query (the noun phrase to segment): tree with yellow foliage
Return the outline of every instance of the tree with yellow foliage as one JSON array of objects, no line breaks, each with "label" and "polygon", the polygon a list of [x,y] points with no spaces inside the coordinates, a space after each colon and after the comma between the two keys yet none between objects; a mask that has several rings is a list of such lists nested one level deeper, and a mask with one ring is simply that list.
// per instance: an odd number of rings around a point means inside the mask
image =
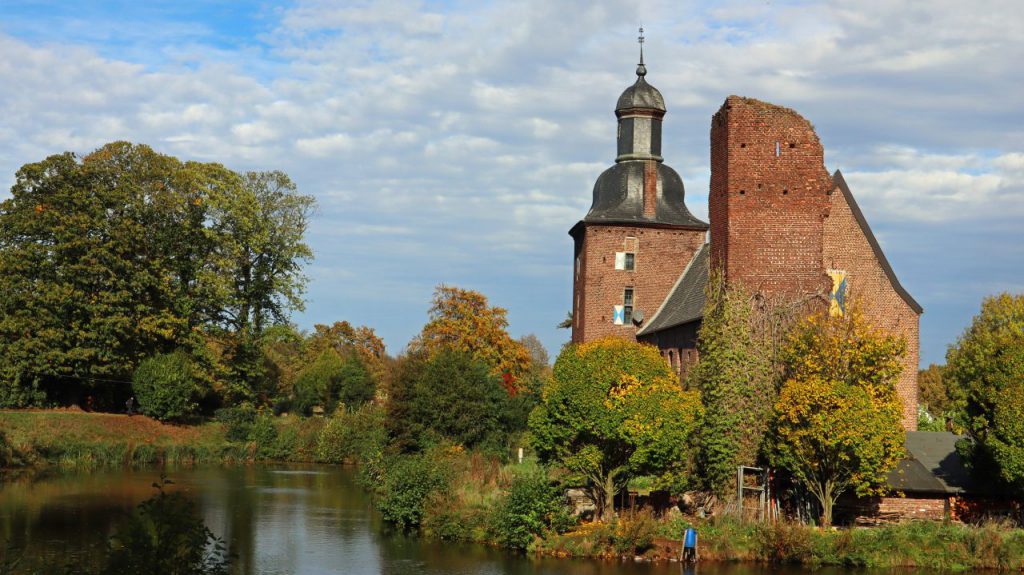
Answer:
[{"label": "tree with yellow foliage", "polygon": [[490,306],[486,297],[478,292],[441,284],[435,290],[432,305],[429,311],[429,322],[424,326],[418,340],[411,345],[420,348],[430,356],[444,349],[467,352],[490,367],[495,375],[502,377],[507,390],[513,395],[518,388],[516,382],[526,374],[532,362],[530,353],[522,343],[513,339],[508,333],[507,311],[503,308]]},{"label": "tree with yellow foliage", "polygon": [[902,407],[894,386],[901,369],[900,361],[907,348],[903,340],[877,331],[865,321],[859,309],[854,304],[844,316],[834,317],[822,312],[810,317],[793,329],[784,348],[785,380],[776,403],[768,448],[771,464],[789,471],[794,479],[817,498],[822,508],[821,524],[831,525],[834,502],[842,493],[853,491],[859,495],[878,493],[888,473],[904,454],[904,433],[901,423]]},{"label": "tree with yellow foliage", "polygon": [[531,414],[529,424],[534,445],[542,461],[563,465],[582,483],[596,506],[598,520],[609,520],[614,513],[614,496],[636,475],[660,475],[676,470],[686,462],[691,436],[699,422],[702,412],[699,393],[682,389],[676,376],[655,347],[613,337],[565,347],[555,363],[553,376],[543,386],[541,402]]}]

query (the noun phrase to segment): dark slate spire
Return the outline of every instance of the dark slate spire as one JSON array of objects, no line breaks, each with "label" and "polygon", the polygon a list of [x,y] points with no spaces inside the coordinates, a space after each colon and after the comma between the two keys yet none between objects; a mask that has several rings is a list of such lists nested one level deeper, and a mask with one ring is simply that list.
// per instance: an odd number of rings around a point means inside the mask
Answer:
[{"label": "dark slate spire", "polygon": [[639,40],[641,45],[640,60],[636,70],[637,78],[634,84],[626,89],[619,98],[615,110],[618,121],[618,151],[615,165],[607,170],[598,178],[593,191],[593,204],[584,222],[630,222],[674,225],[706,230],[708,225],[694,217],[685,206],[683,182],[679,175],[662,161],[661,150],[662,120],[666,111],[664,100],[660,92],[645,81],[647,71],[643,58],[643,31],[641,27]]}]

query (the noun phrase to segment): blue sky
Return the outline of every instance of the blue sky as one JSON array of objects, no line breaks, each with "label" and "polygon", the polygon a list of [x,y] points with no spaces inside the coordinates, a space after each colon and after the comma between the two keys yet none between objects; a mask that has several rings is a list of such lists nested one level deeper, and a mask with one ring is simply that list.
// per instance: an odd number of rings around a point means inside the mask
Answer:
[{"label": "blue sky", "polygon": [[1018,0],[906,2],[867,0],[828,2],[521,1],[517,2],[98,2],[78,3],[5,0],[0,9],[0,189],[9,190],[18,166],[68,149],[83,154],[109,141],[128,139],[186,159],[221,162],[235,169],[282,169],[320,203],[308,236],[315,253],[306,311],[294,316],[301,328],[342,319],[375,327],[396,354],[423,325],[433,288],[441,282],[479,290],[508,310],[512,335],[537,334],[553,354],[569,335],[554,328],[570,307],[571,242],[566,232],[587,211],[595,178],[615,158],[614,100],[634,80],[637,24],[645,26],[648,80],[662,91],[667,103],[663,155],[684,178],[690,210],[706,219],[709,120],[726,96],[737,93],[792,107],[814,123],[826,149],[826,167],[842,170],[901,281],[922,305],[922,363],[939,362],[989,293],[1024,291],[1024,37],[1024,7]]}]

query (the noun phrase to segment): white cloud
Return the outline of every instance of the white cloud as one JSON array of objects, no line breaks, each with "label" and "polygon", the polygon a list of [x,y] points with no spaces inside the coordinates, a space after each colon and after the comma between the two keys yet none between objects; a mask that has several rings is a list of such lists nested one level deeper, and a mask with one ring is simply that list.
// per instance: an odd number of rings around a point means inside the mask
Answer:
[{"label": "white cloud", "polygon": [[891,154],[891,168],[877,171],[843,172],[858,200],[880,219],[894,221],[905,219],[934,222],[1001,220],[1024,217],[1024,182],[1019,178],[1024,171],[1024,154],[1011,153],[987,159],[976,154],[929,154],[902,147],[883,146],[879,150],[879,155]]},{"label": "white cloud", "polygon": [[[583,0],[437,4],[408,0],[342,3],[300,0],[293,6],[264,13],[267,29],[237,46],[216,45],[216,32],[202,22],[149,27],[160,33],[115,35],[118,22],[84,22],[48,27],[45,22],[3,19],[0,38],[0,183],[8,187],[18,166],[67,149],[84,153],[115,138],[142,141],[181,157],[222,162],[235,169],[283,169],[321,202],[313,243],[322,262],[312,269],[310,321],[359,315],[357,293],[392,293],[396,319],[378,319],[395,349],[418,327],[405,318],[420,312],[433,281],[474,281],[561,269],[572,245],[565,233],[588,209],[594,178],[615,159],[615,99],[634,79],[636,21],[646,24],[648,80],[664,93],[667,104],[663,149],[667,162],[685,175],[691,212],[706,214],[709,118],[728,94],[738,93],[793,107],[818,126],[831,168],[841,168],[880,236],[909,218],[938,235],[948,221],[988,221],[1024,216],[1024,79],[1018,69],[1024,58],[1024,13],[1016,0],[971,3],[943,0],[914,5],[883,0],[845,0],[828,3],[673,2],[666,0],[587,2]],[[537,291],[535,300],[511,307],[513,330],[538,330],[552,350],[566,333],[516,322],[539,315],[537,300],[553,325],[563,317],[570,292],[566,273],[546,281],[509,280],[497,284],[493,298]],[[357,237],[366,259],[353,263],[338,235]],[[441,245],[446,259],[441,267],[429,261],[430,247]],[[351,278],[330,271],[358,264]],[[918,257],[942,262],[945,254],[926,252]]]}]

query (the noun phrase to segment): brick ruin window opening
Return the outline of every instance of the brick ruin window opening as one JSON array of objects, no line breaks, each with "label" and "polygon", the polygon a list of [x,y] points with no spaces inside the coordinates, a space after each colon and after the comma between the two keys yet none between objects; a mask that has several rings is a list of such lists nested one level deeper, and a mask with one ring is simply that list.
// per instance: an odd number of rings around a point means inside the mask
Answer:
[{"label": "brick ruin window opening", "polygon": [[781,146],[779,141],[775,141],[775,156],[778,157],[781,155]]},{"label": "brick ruin window opening", "polygon": [[634,300],[634,288],[629,287],[624,289],[623,300],[623,319],[624,325],[630,325],[632,321],[632,316]]}]

